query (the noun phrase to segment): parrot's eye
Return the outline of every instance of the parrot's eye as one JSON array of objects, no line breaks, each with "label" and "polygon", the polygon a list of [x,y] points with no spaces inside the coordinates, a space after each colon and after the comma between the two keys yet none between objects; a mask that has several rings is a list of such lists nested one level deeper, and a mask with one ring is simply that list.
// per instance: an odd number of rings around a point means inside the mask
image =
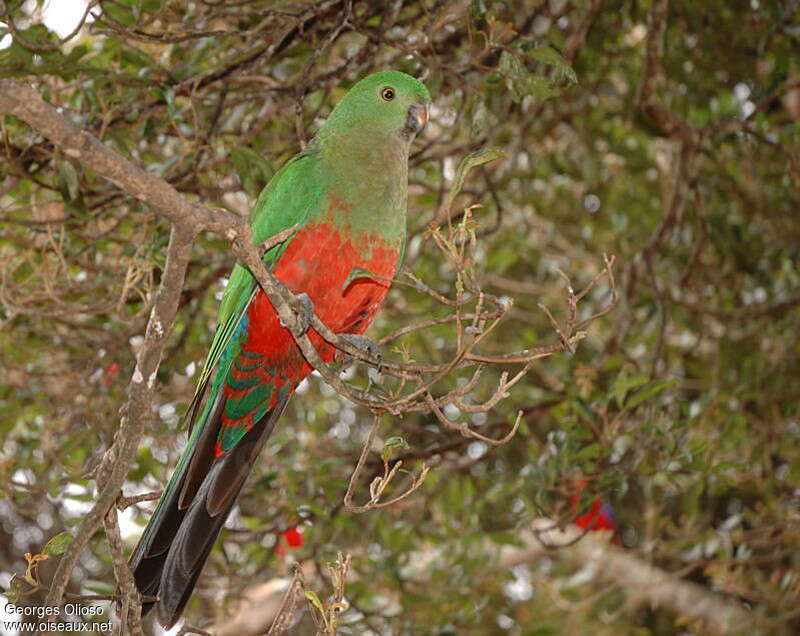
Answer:
[{"label": "parrot's eye", "polygon": [[384,87],[381,92],[381,97],[386,101],[391,101],[395,96],[395,92],[393,88],[389,87]]}]

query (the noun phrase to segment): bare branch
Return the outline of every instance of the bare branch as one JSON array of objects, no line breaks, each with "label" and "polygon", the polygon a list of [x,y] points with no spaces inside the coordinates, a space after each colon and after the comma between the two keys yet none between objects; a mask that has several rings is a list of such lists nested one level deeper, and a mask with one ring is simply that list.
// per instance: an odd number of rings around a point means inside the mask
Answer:
[{"label": "bare branch", "polygon": [[152,501],[157,500],[161,497],[162,491],[155,491],[153,492],[145,493],[138,495],[127,497],[120,495],[117,500],[116,505],[116,510],[123,511],[129,507],[145,501]]},{"label": "bare branch", "polygon": [[123,545],[117,518],[117,509],[109,508],[104,519],[105,530],[113,562],[115,577],[122,596],[121,608],[119,612],[120,622],[115,632],[122,636],[129,634],[136,636],[143,635],[141,620],[141,601],[134,579],[124,555]]},{"label": "bare branch", "polygon": [[365,505],[357,506],[352,505],[353,491],[362,471],[366,458],[372,447],[373,442],[381,421],[381,417],[376,415],[370,432],[362,448],[361,455],[348,483],[348,488],[344,496],[344,509],[355,514],[363,513],[373,509],[388,507],[406,498],[420,487],[428,474],[429,469],[425,464],[418,475],[412,479],[412,484],[406,491],[386,502],[380,502],[381,496],[402,466],[402,461],[397,461],[390,469],[386,460],[384,460],[384,475],[376,478],[370,485],[370,499]]}]

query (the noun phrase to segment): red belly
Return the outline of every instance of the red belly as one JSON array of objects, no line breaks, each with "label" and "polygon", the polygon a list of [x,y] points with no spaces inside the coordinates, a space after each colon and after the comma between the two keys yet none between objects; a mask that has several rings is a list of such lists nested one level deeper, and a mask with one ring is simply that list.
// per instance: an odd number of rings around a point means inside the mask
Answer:
[{"label": "red belly", "polygon": [[[313,300],[316,315],[335,333],[363,333],[372,321],[390,286],[390,282],[364,277],[353,279],[351,273],[359,268],[388,279],[392,278],[395,272],[399,255],[397,249],[388,246],[378,238],[363,235],[353,241],[342,237],[336,229],[326,223],[301,229],[290,243],[274,269],[274,273],[294,294],[305,293]],[[298,349],[289,330],[281,325],[275,310],[264,292],[260,290],[248,309],[248,336],[244,346],[245,350],[265,354],[267,365],[288,379],[298,382],[312,370]],[[310,339],[326,362],[331,362],[336,351],[312,329],[308,332]]]}]

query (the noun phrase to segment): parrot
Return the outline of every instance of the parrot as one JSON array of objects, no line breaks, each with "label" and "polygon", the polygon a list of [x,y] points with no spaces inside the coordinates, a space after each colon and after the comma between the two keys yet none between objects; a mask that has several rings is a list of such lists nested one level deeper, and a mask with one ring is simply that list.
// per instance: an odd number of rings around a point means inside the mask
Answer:
[{"label": "parrot", "polygon": [[[612,543],[620,544],[618,521],[613,507],[598,496],[594,498],[588,511],[584,514],[573,518],[572,523],[580,528],[591,532],[600,531],[610,531],[612,535]],[[580,493],[589,481],[585,478],[580,478],[576,485],[577,491],[570,496],[571,512],[577,516],[580,500]]]},{"label": "parrot", "polygon": [[617,533],[618,529],[617,521],[615,512],[611,505],[603,501],[598,497],[593,500],[590,510],[585,514],[572,520],[572,523],[583,529],[587,529],[590,531],[596,531],[605,530],[613,533],[615,543],[619,542]]},{"label": "parrot", "polygon": [[[296,315],[323,360],[330,364],[338,354],[336,349],[306,324],[312,312],[331,329],[356,346],[366,346],[358,340],[374,318],[401,263],[405,247],[409,151],[413,139],[428,121],[431,101],[429,90],[420,80],[397,70],[375,72],[356,82],[337,103],[310,143],[276,172],[260,194],[248,219],[257,246],[294,227],[288,238],[268,249],[262,257],[267,269],[292,292],[306,311]],[[213,546],[253,466],[299,383],[313,370],[250,271],[237,262],[231,273],[219,309],[212,343],[186,416],[189,429],[188,442],[129,561],[138,592],[149,597],[142,605],[143,615],[155,608],[157,620],[167,629],[178,622]]]}]

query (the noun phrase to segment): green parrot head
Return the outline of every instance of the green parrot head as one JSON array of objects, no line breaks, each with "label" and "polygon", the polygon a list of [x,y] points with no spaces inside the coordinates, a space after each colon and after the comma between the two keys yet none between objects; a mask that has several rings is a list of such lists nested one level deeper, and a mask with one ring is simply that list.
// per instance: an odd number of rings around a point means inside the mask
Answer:
[{"label": "green parrot head", "polygon": [[399,138],[408,143],[422,128],[428,120],[431,98],[427,87],[414,77],[398,71],[385,71],[372,74],[362,79],[354,85],[336,106],[320,132],[321,136],[334,132],[340,134],[362,137],[365,133],[375,141],[388,140]]}]

